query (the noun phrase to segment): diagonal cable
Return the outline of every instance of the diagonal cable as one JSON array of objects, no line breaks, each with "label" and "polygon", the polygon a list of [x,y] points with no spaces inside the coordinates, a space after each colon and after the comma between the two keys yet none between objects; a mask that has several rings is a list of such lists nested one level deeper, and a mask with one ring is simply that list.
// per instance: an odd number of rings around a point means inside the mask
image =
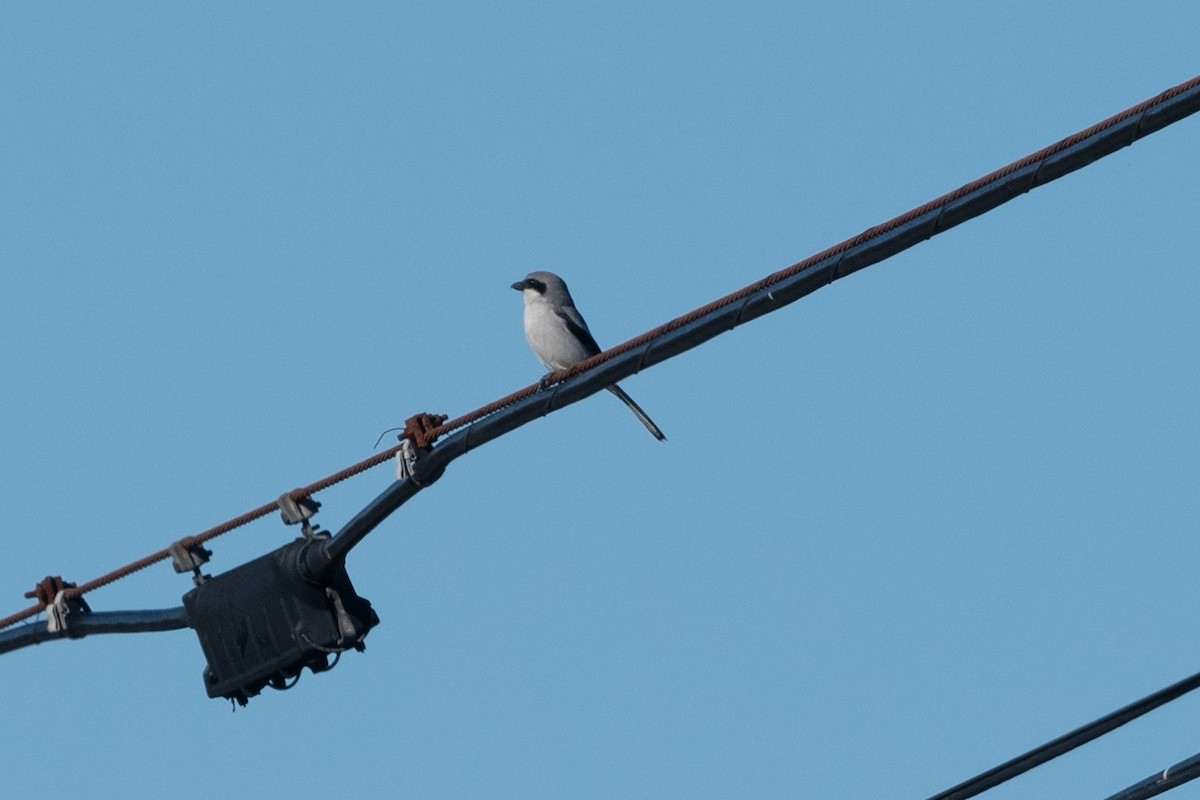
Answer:
[{"label": "diagonal cable", "polygon": [[[1070,136],[782,270],[553,375],[549,384],[560,383],[638,349],[644,352],[635,367],[625,369],[626,376],[678,354],[744,322],[774,311],[837,279],[874,264],[990,210],[1026,192],[1064,176],[1200,110],[1200,75]],[[428,431],[433,438],[469,425],[532,396],[546,387],[535,383]],[[391,459],[400,449],[398,445],[290,493],[294,499],[304,498]],[[72,599],[170,557],[164,549],[67,591]],[[183,545],[203,543],[273,512],[277,506],[274,501],[185,540]],[[32,617],[44,607],[40,603],[0,620],[0,629]],[[655,344],[686,328],[693,334],[656,349]],[[739,303],[739,311],[730,318],[729,308]]]},{"label": "diagonal cable", "polygon": [[1200,672],[1154,693],[980,774],[932,797],[928,800],[966,800],[1016,777],[1034,768],[1083,745],[1200,687]]},{"label": "diagonal cable", "polygon": [[1200,754],[1197,754],[1113,795],[1109,796],[1106,800],[1145,800],[1175,788],[1200,776]]}]

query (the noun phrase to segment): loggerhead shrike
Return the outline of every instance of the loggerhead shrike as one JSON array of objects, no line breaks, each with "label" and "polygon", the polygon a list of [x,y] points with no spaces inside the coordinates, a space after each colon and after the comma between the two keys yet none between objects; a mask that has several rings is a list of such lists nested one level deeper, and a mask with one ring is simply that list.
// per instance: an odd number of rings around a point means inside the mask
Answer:
[{"label": "loggerhead shrike", "polygon": [[[524,279],[512,284],[512,288],[522,292],[524,301],[524,327],[527,340],[539,361],[552,372],[565,369],[601,351],[582,316],[576,308],[566,285],[560,277],[550,272],[537,271],[531,273]],[[652,434],[660,441],[665,440],[665,435],[637,404],[616,384],[605,387],[624,402]]]}]

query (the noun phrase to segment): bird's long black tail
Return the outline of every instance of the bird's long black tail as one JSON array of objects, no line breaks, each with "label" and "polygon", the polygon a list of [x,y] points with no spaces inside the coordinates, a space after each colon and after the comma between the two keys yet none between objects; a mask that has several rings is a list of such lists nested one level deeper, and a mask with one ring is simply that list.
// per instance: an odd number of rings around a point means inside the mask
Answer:
[{"label": "bird's long black tail", "polygon": [[658,427],[640,407],[617,384],[605,387],[630,408],[630,409],[655,438],[661,441],[665,441],[666,437]]}]

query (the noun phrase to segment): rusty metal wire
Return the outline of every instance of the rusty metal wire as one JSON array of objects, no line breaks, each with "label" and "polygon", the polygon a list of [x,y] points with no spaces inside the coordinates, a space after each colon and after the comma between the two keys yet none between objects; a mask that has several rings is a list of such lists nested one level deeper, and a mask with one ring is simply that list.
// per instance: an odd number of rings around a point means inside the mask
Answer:
[{"label": "rusty metal wire", "polygon": [[[738,302],[743,301],[826,260],[893,232],[935,211],[940,213],[924,239],[952,226],[963,219],[942,220],[944,211],[957,201],[1061,153],[1086,143],[1113,127],[1146,115],[1181,95],[1200,89],[1200,75],[1100,122],[842,242],[566,369],[447,422],[444,416],[419,415],[409,420],[403,436],[422,446],[532,396],[548,386],[580,374]],[[301,500],[392,459],[400,449],[399,444],[290,493],[291,498]],[[164,549],[66,591],[66,597],[72,600],[170,557],[169,551]],[[185,547],[201,544],[268,515],[278,508],[278,502],[271,502],[182,541]],[[1197,110],[1189,106],[1145,129],[1140,118],[1126,141],[1096,140],[1099,150],[1089,161],[1116,150]],[[0,619],[0,630],[36,615],[45,607],[40,604]],[[1055,178],[1057,174],[1041,176],[1042,165],[1020,193]],[[864,263],[840,267],[830,281],[868,265]]]}]

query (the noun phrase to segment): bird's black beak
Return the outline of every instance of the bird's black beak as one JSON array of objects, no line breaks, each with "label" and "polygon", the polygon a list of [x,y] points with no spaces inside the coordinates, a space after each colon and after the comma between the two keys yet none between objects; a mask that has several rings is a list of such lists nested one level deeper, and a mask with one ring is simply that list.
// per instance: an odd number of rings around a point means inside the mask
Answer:
[{"label": "bird's black beak", "polygon": [[526,287],[524,281],[519,281],[511,284],[511,288],[518,291],[523,291]]}]

